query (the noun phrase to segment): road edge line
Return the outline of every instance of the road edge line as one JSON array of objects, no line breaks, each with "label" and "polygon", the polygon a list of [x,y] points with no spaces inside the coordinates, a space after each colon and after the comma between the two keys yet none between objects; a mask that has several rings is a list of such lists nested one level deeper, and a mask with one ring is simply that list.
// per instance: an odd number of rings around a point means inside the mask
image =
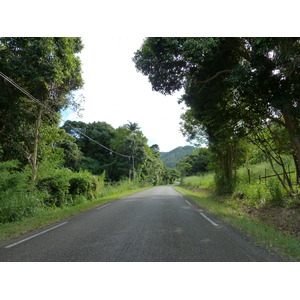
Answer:
[{"label": "road edge line", "polygon": [[4,247],[6,248],[10,248],[22,243],[36,237],[52,230],[64,225],[68,223],[69,222],[65,222],[50,228],[41,232],[24,239],[23,239],[19,241],[14,243],[7,246]]}]

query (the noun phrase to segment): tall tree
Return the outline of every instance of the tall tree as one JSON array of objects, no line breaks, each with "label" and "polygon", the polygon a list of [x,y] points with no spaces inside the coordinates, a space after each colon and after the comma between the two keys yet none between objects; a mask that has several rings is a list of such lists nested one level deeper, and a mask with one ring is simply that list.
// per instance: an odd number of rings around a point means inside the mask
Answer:
[{"label": "tall tree", "polygon": [[147,139],[139,128],[138,124],[129,122],[129,123],[119,127],[116,130],[116,134],[115,138],[111,140],[111,144],[110,145],[113,150],[119,153],[130,156],[130,159],[127,159],[121,156],[116,155],[115,160],[114,172],[114,176],[115,180],[125,177],[135,178],[136,173],[138,168],[144,161],[146,156],[145,151],[145,145],[147,145]]},{"label": "tall tree", "polygon": [[[1,115],[6,117],[1,119],[1,141],[4,145],[3,150],[5,159],[10,158],[9,152],[12,147],[17,146],[16,149],[19,149],[19,142],[23,142],[30,154],[27,158],[32,166],[32,175],[33,181],[36,177],[38,164],[38,149],[41,138],[40,129],[43,123],[50,124],[58,122],[58,117],[57,112],[71,104],[72,98],[70,93],[82,87],[83,83],[81,75],[81,65],[79,57],[76,54],[82,50],[83,46],[80,38],[19,38],[0,38],[0,70],[37,99],[38,99],[41,105],[38,104],[27,97],[8,83],[2,80],[0,82],[1,93],[0,97],[1,109]],[[13,120],[8,123],[7,120]]]},{"label": "tall tree", "polygon": [[[235,38],[231,44],[227,39],[194,38],[148,38],[139,50],[135,53],[134,60],[136,66],[143,74],[148,76],[154,90],[161,92],[165,94],[170,94],[184,87],[185,93],[180,101],[184,101],[190,109],[189,114],[189,119],[194,118],[200,121],[208,136],[212,148],[213,145],[219,161],[218,166],[222,166],[224,180],[225,186],[229,186],[232,179],[232,173],[234,169],[233,148],[236,146],[235,129],[238,120],[233,112],[228,109],[232,100],[229,98],[231,85],[224,80],[224,76],[238,63],[238,58],[236,54],[229,51],[232,46],[239,49],[239,40]],[[233,117],[231,122],[228,122],[228,112]]]},{"label": "tall tree", "polygon": [[205,126],[210,142],[214,144],[217,151],[223,143],[227,140],[224,150],[220,154],[220,158],[225,154],[223,161],[231,169],[229,162],[233,156],[235,146],[241,136],[248,134],[265,120],[269,119],[283,126],[288,131],[290,146],[293,151],[298,181],[300,177],[300,131],[299,118],[300,70],[299,61],[300,39],[296,38],[148,38],[136,53],[133,59],[138,70],[148,77],[154,90],[169,94],[184,87],[185,91],[182,99],[191,109],[191,116]]},{"label": "tall tree", "polygon": [[[111,140],[115,137],[116,131],[112,126],[105,122],[98,122],[86,123],[79,121],[66,121],[62,128],[66,130],[66,132],[72,136],[76,139],[76,143],[83,155],[83,158],[79,165],[81,167],[88,170],[94,174],[98,174],[99,175],[106,171],[106,175],[111,178],[111,174],[112,176],[115,157],[107,148],[111,147],[110,146]],[[101,147],[99,144],[103,145],[105,147]]]}]

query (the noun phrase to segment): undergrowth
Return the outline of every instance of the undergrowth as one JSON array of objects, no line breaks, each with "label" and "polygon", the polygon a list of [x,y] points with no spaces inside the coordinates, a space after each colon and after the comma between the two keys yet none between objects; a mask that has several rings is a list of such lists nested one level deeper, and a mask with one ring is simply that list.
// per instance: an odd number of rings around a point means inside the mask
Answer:
[{"label": "undergrowth", "polygon": [[[240,203],[234,202],[227,197],[218,196],[212,192],[204,192],[199,189],[198,190],[192,190],[180,187],[175,188],[186,197],[195,202],[202,207],[226,221],[233,226],[249,235],[259,244],[268,248],[270,251],[285,257],[289,260],[300,261],[300,240],[289,232],[285,232],[275,227],[273,222],[266,222],[260,218],[258,214],[251,214],[240,205]],[[279,217],[277,209],[272,215],[275,219]]]},{"label": "undergrowth", "polygon": [[[248,166],[250,171],[248,172],[245,166],[238,170],[232,194],[230,195],[232,201],[241,200],[246,204],[257,208],[265,205],[272,206],[277,206],[289,208],[300,207],[300,187],[295,185],[293,195],[287,192],[280,183],[277,177],[264,178],[260,181],[258,177],[263,177],[266,175],[273,175],[274,173],[267,162],[257,164]],[[192,176],[181,179],[181,185],[190,189],[195,189],[199,188],[209,190],[213,192],[217,192],[216,187],[214,173],[210,172],[199,176]],[[295,181],[295,174],[291,174],[291,179]]]},{"label": "undergrowth", "polygon": [[19,221],[25,218],[34,216],[57,208],[64,209],[68,207],[77,206],[87,202],[91,202],[99,198],[120,194],[124,192],[134,190],[144,185],[137,181],[123,180],[116,183],[105,183],[105,172],[100,176],[93,175],[87,171],[75,172],[65,168],[55,168],[48,164],[41,164],[37,179],[33,184],[31,178],[31,171],[29,167],[21,168],[19,161],[9,161],[0,163],[0,225],[7,223]]}]

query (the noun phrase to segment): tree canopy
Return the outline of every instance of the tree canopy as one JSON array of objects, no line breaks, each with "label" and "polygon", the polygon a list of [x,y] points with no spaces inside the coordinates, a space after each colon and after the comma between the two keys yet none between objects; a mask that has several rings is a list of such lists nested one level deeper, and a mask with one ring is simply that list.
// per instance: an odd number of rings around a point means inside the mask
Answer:
[{"label": "tree canopy", "polygon": [[[138,70],[148,77],[154,90],[166,94],[170,94],[184,87],[184,93],[181,99],[189,108],[189,119],[195,119],[205,130],[211,147],[220,159],[219,164],[225,163],[223,170],[228,169],[224,174],[230,182],[234,164],[234,153],[236,152],[239,140],[265,124],[265,120],[276,123],[285,128],[289,137],[289,146],[293,154],[299,183],[300,171],[299,97],[300,89],[299,83],[300,69],[299,63],[300,43],[298,38],[225,38],[147,38],[141,47],[135,54],[133,60]],[[186,125],[186,129],[194,127]]]},{"label": "tree canopy", "polygon": [[2,156],[4,160],[14,159],[18,159],[23,162],[27,161],[32,165],[33,171],[33,180],[36,176],[39,158],[40,160],[38,149],[43,138],[41,133],[46,126],[50,126],[58,122],[58,114],[62,108],[66,108],[73,101],[71,93],[82,87],[83,83],[81,75],[81,65],[79,57],[77,55],[83,48],[82,42],[80,38],[49,37],[41,38],[0,38],[0,68],[1,72],[10,78],[40,102],[38,104],[22,93],[8,82],[4,80],[0,80],[0,106],[1,118],[0,122],[1,134]]}]

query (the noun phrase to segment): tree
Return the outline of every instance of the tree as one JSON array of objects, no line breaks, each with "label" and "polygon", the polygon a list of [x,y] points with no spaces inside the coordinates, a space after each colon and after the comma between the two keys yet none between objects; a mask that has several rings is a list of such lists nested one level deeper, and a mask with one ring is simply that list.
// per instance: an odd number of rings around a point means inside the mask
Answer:
[{"label": "tree", "polygon": [[[198,120],[205,131],[208,137],[211,146],[215,151],[223,171],[222,173],[225,178],[226,185],[231,186],[232,176],[234,169],[234,160],[232,156],[236,144],[237,134],[236,127],[238,121],[233,110],[230,110],[232,99],[230,99],[230,93],[232,85],[225,81],[224,77],[238,62],[239,57],[236,54],[229,51],[232,48],[239,49],[240,45],[239,39],[233,39],[232,43],[227,39],[193,38],[148,38],[136,53],[133,59],[138,70],[148,76],[154,90],[158,91],[165,94],[170,94],[184,87],[185,93],[181,99],[190,108],[189,117]],[[228,113],[231,117],[231,122],[228,122]]]},{"label": "tree", "polygon": [[133,132],[136,131],[140,130],[140,128],[138,124],[139,123],[133,123],[129,121],[128,122],[128,123],[124,125],[124,127]]},{"label": "tree", "polygon": [[112,176],[114,180],[118,180],[123,177],[128,177],[134,179],[136,172],[139,167],[144,161],[146,157],[145,150],[145,145],[147,145],[147,139],[139,129],[138,123],[131,123],[126,124],[116,129],[116,133],[115,137],[111,141],[110,146],[113,150],[117,152],[131,157],[129,159],[125,157],[116,155],[115,160],[113,171],[114,175]]},{"label": "tree", "polygon": [[[3,150],[5,159],[9,158],[10,149],[16,146],[17,155],[21,157],[19,142],[23,142],[31,156],[26,155],[32,167],[32,179],[35,180],[37,172],[38,162],[38,152],[40,143],[42,138],[40,130],[43,123],[50,125],[58,122],[58,113],[61,109],[66,107],[71,104],[72,98],[70,93],[82,87],[83,83],[81,75],[81,66],[79,57],[76,54],[82,50],[83,46],[80,38],[47,38],[0,38],[0,70],[33,96],[39,100],[39,104],[33,101],[17,90],[6,81],[0,81],[0,87],[2,92],[0,97],[1,109],[1,115],[7,116],[1,120],[1,141],[4,145]],[[6,121],[11,119],[11,123]]]},{"label": "tree", "polygon": [[282,127],[287,131],[289,138],[289,146],[292,151],[293,156],[297,173],[297,182],[300,183],[300,124],[299,120],[300,114],[300,107],[299,103],[300,87],[299,83],[300,77],[300,67],[299,63],[300,59],[300,42],[299,38],[251,38],[247,40],[247,46],[251,52],[251,58],[245,63],[240,65],[237,71],[239,77],[233,81],[242,101],[248,105],[249,109],[256,111],[261,115]]},{"label": "tree", "polygon": [[[74,137],[77,145],[83,155],[81,162],[79,163],[79,167],[89,170],[93,174],[101,175],[105,171],[107,176],[110,178],[113,172],[115,157],[113,153],[108,149],[113,138],[114,139],[116,134],[116,130],[112,126],[105,122],[100,122],[86,123],[79,121],[66,121],[62,128],[66,130],[67,133]],[[100,146],[99,144],[103,145],[104,147]],[[90,137],[91,139],[87,138]]]},{"label": "tree", "polygon": [[208,171],[208,166],[210,162],[210,157],[209,159],[210,154],[208,148],[198,148],[200,149],[196,149],[191,153],[187,155],[177,163],[178,168],[183,175],[183,176],[187,176],[196,175],[199,173],[203,173]]},{"label": "tree", "polygon": [[173,177],[174,174],[169,171],[168,170],[163,163],[160,156],[158,144],[155,144],[150,147],[146,145],[144,146],[146,156],[143,162],[140,166],[138,172],[138,176],[143,180],[145,180],[149,182],[154,185],[165,184],[170,183],[170,181]]},{"label": "tree", "polygon": [[154,90],[165,94],[169,94],[184,87],[185,92],[181,99],[190,109],[190,116],[200,122],[208,136],[211,148],[219,158],[220,165],[224,165],[224,175],[230,182],[234,169],[234,158],[233,154],[237,152],[235,148],[240,138],[247,135],[258,126],[267,119],[272,120],[287,130],[297,172],[297,179],[299,183],[300,173],[300,147],[299,108],[300,80],[299,51],[300,44],[298,38],[148,38],[136,53],[133,59],[138,70],[148,77]]}]

